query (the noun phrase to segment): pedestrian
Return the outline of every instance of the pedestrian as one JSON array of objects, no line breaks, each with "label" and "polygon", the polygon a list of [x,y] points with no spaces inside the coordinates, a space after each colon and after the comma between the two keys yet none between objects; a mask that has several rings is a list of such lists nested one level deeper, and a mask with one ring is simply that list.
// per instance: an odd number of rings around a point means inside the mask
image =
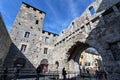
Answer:
[{"label": "pedestrian", "polygon": [[15,70],[15,75],[14,80],[18,80],[17,79],[19,76],[19,72],[20,74],[21,67],[16,67]]},{"label": "pedestrian", "polygon": [[86,70],[88,76],[91,77],[90,74],[88,67]]},{"label": "pedestrian", "polygon": [[63,80],[67,79],[66,78],[67,73],[66,72],[65,68],[62,69]]},{"label": "pedestrian", "polygon": [[47,71],[47,69],[45,65],[44,64],[42,73],[45,75]]},{"label": "pedestrian", "polygon": [[41,65],[39,65],[36,70],[37,74],[37,76],[36,80],[39,80],[39,77],[42,72],[42,68]]},{"label": "pedestrian", "polygon": [[106,70],[104,68],[102,71],[102,74],[105,79],[106,80],[108,80],[108,75]]},{"label": "pedestrian", "polygon": [[89,69],[87,67],[86,71],[88,75],[89,73]]}]

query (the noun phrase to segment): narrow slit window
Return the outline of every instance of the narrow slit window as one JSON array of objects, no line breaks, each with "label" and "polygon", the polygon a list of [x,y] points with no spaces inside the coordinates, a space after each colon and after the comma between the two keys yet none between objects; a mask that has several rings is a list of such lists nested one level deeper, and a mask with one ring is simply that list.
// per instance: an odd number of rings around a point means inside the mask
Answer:
[{"label": "narrow slit window", "polygon": [[76,28],[75,27],[75,25],[73,21],[72,23],[72,29]]},{"label": "narrow slit window", "polygon": [[25,33],[24,37],[27,38],[29,38],[30,32],[25,32]]},{"label": "narrow slit window", "polygon": [[22,45],[20,50],[23,52],[27,51],[26,50],[27,45],[23,44]]},{"label": "narrow slit window", "polygon": [[36,20],[36,24],[40,23],[39,22],[39,20]]},{"label": "narrow slit window", "polygon": [[49,37],[45,37],[45,43],[48,43]]}]

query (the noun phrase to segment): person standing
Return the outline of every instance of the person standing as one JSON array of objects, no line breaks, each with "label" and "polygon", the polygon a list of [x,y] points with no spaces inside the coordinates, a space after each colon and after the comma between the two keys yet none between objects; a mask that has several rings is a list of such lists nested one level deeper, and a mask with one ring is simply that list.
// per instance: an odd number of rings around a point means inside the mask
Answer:
[{"label": "person standing", "polygon": [[37,74],[37,76],[36,80],[39,80],[40,73],[42,73],[42,69],[41,65],[39,65],[36,70]]},{"label": "person standing", "polygon": [[105,79],[106,80],[108,80],[108,74],[106,70],[104,69],[103,68],[102,74]]},{"label": "person standing", "polygon": [[65,68],[62,69],[63,80],[67,79],[66,78],[67,73],[66,72]]}]

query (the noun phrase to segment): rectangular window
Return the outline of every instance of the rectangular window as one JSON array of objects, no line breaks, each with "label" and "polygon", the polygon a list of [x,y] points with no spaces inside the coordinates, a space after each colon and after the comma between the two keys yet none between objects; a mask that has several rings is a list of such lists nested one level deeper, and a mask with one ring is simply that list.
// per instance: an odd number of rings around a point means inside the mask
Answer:
[{"label": "rectangular window", "polygon": [[30,32],[25,32],[25,33],[24,37],[27,38],[29,38]]},{"label": "rectangular window", "polygon": [[48,43],[49,37],[45,37],[45,43]]},{"label": "rectangular window", "polygon": [[75,27],[75,25],[73,21],[72,23],[72,29],[76,28]]},{"label": "rectangular window", "polygon": [[39,20],[36,20],[36,24],[40,23],[39,22]]},{"label": "rectangular window", "polygon": [[27,45],[23,44],[22,43],[21,50],[23,52],[25,52]]},{"label": "rectangular window", "polygon": [[47,54],[48,48],[44,48],[44,54]]}]

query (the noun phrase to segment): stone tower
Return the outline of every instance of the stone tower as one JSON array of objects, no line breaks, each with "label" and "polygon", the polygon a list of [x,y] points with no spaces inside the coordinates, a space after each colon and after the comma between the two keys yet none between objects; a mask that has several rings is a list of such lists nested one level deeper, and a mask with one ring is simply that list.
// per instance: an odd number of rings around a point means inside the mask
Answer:
[{"label": "stone tower", "polygon": [[19,12],[14,22],[12,29],[10,33],[11,38],[13,42],[24,55],[29,59],[31,63],[33,63],[34,66],[38,64],[37,63],[36,59],[38,59],[38,55],[37,57],[36,54],[41,55],[39,54],[40,48],[38,48],[40,44],[40,41],[41,37],[40,37],[42,33],[43,24],[45,15],[45,12],[42,11],[37,9],[38,8],[35,8],[23,2]]}]

